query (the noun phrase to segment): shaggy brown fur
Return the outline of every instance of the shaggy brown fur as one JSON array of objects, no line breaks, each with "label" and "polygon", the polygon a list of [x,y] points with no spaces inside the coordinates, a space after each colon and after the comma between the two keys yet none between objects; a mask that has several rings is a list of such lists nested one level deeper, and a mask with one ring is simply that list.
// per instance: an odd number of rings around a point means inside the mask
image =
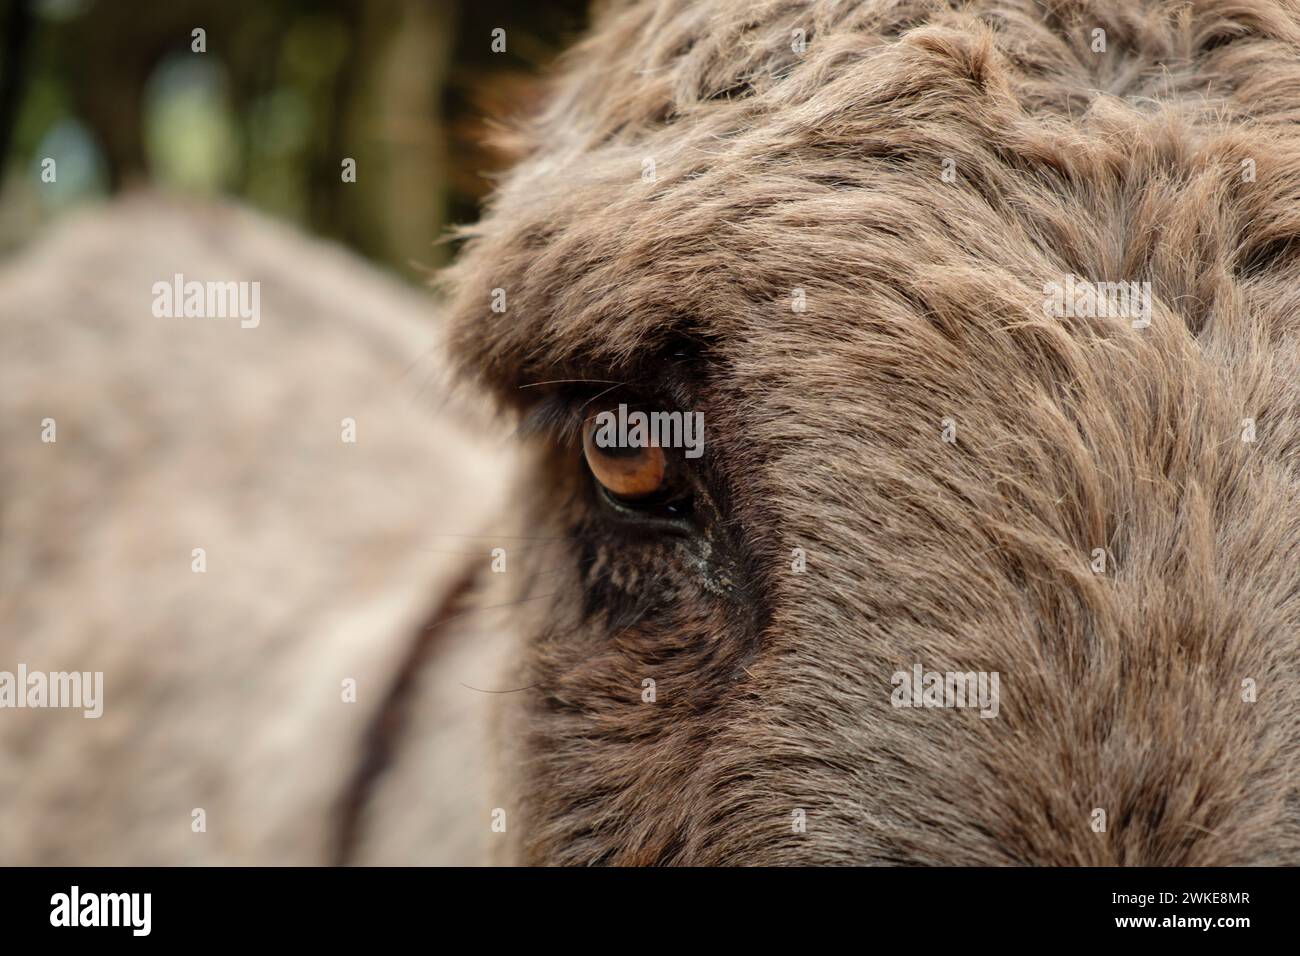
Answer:
[{"label": "shaggy brown fur", "polygon": [[[586,399],[604,386],[530,385],[567,379],[619,382],[642,401],[705,413],[707,450],[694,472],[696,517],[685,535],[614,521],[601,509],[573,439],[542,443],[529,491],[535,532],[574,539],[525,617],[535,625],[517,683],[518,795],[510,830],[523,861],[562,863],[842,863],[1224,864],[1300,862],[1300,639],[1300,9],[1295,2],[838,2],[668,0],[609,4],[591,36],[574,50],[518,165],[450,274],[458,355],[513,407]],[[891,708],[891,675],[920,661],[928,669],[1001,673],[1001,714]],[[1065,277],[1152,283],[1153,321],[1045,318],[1043,285]],[[807,573],[792,572],[791,549],[806,549]],[[507,290],[507,312],[490,311],[495,288]],[[657,681],[657,701],[642,703],[642,679]],[[1105,574],[1089,568],[1096,548],[1109,553]],[[957,444],[941,441],[942,419],[955,421]],[[1092,52],[1093,29],[1105,30],[1106,52]],[[794,30],[807,31],[806,52],[791,50]],[[806,291],[807,311],[792,311],[794,289]],[[1245,418],[1257,422],[1257,441],[1242,440]],[[1244,680],[1257,682],[1258,701],[1243,701]]]}]

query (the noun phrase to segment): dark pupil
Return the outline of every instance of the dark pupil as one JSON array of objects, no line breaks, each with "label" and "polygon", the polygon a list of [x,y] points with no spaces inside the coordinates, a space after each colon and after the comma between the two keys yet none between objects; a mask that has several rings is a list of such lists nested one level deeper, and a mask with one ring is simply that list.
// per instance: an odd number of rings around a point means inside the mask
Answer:
[{"label": "dark pupil", "polygon": [[604,457],[618,459],[631,459],[643,455],[645,449],[641,447],[619,446],[604,447],[596,444],[599,453]]},{"label": "dark pupil", "polygon": [[597,439],[598,429],[593,425],[590,432],[590,443],[598,452],[603,457],[614,459],[631,459],[641,456],[645,451],[645,446],[621,446],[617,445],[607,446],[601,445]]}]

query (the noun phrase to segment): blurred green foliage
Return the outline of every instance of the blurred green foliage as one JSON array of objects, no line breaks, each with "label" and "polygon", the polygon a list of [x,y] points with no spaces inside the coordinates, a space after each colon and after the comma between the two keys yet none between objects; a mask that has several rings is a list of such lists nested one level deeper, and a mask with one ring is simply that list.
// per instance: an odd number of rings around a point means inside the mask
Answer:
[{"label": "blurred green foliage", "polygon": [[[0,0],[0,254],[10,253],[51,219],[71,208],[144,183],[174,193],[233,196],[320,235],[335,238],[415,282],[446,260],[450,246],[436,243],[452,224],[472,220],[500,162],[481,142],[488,125],[530,105],[540,71],[585,27],[587,0],[27,0]],[[41,162],[48,157],[56,161],[57,180],[42,182]],[[356,160],[356,183],[345,183],[341,174],[344,158]],[[493,29],[506,30],[506,51],[492,50]],[[205,52],[195,52],[194,30],[203,29]]]}]

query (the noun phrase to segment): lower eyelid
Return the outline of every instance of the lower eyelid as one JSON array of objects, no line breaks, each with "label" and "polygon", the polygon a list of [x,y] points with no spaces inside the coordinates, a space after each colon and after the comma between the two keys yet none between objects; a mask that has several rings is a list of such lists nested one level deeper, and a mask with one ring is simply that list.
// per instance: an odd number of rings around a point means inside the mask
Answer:
[{"label": "lower eyelid", "polygon": [[670,516],[639,508],[620,501],[602,485],[597,480],[596,485],[597,493],[604,505],[611,510],[620,518],[641,528],[650,528],[684,535],[692,533],[694,528],[688,517]]}]

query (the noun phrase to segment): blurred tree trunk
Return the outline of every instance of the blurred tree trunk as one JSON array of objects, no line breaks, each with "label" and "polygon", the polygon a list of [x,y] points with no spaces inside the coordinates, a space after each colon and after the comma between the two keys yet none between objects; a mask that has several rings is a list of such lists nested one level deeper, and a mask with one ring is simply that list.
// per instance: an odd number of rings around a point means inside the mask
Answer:
[{"label": "blurred tree trunk", "polygon": [[27,57],[33,20],[29,0],[7,0],[6,4],[0,4],[0,65],[0,173],[8,159],[17,121],[17,117],[27,74]]},{"label": "blurred tree trunk", "polygon": [[[216,134],[213,147],[230,146],[210,187],[236,194],[318,233],[336,238],[417,282],[446,261],[454,247],[438,243],[449,223],[471,221],[505,158],[484,145],[485,133],[499,120],[533,111],[539,70],[582,29],[587,0],[266,0],[251,5],[219,0],[92,0],[61,13],[28,0],[0,0],[0,163],[12,169],[30,161],[39,138],[58,121],[75,117],[99,147],[110,192],[154,176],[162,186],[174,186],[162,157],[153,154],[153,92],[167,97],[171,79],[152,87],[159,65],[170,58],[205,57],[220,76],[215,125],[231,131]],[[174,133],[175,112],[162,122],[164,142],[202,150],[185,132]],[[492,30],[507,29],[508,51],[491,50]],[[357,160],[357,182],[341,181],[343,159]],[[207,52],[192,53],[192,30],[206,30]]]},{"label": "blurred tree trunk", "polygon": [[[389,261],[410,278],[422,279],[428,268],[442,263],[446,252],[433,244],[446,225],[447,152],[443,134],[441,93],[451,67],[456,5],[415,0],[397,0],[389,3],[367,5],[359,33],[362,57],[358,67],[358,80],[347,108],[347,146],[358,162],[358,183],[348,186],[347,218],[352,230],[348,238],[370,254]],[[338,160],[333,169],[337,181]]]}]

